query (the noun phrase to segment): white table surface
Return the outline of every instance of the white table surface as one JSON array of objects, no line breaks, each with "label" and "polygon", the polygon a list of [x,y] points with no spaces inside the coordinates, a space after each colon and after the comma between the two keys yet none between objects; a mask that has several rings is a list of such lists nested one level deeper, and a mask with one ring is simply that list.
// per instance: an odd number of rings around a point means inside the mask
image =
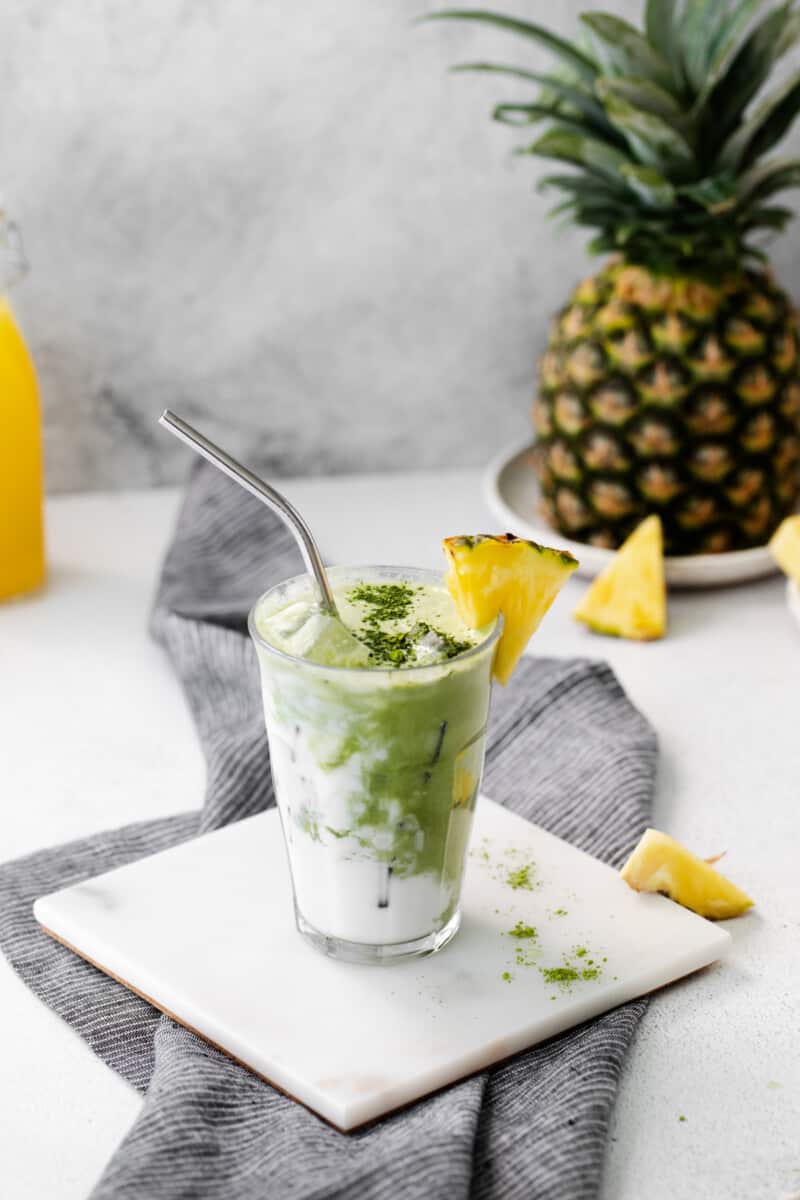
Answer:
[{"label": "white table surface", "polygon": [[[705,855],[727,848],[726,870],[759,902],[752,916],[727,924],[735,940],[729,960],[661,993],[650,1006],[624,1070],[612,1124],[603,1200],[757,1200],[800,1196],[800,873],[797,862],[800,798],[800,631],[786,609],[784,585],[778,578],[730,590],[672,596],[668,639],[643,646],[594,637],[571,621],[569,612],[584,583],[572,580],[534,642],[539,654],[603,656],[660,733],[661,756],[654,822]],[[0,860],[99,830],[198,806],[203,794],[203,761],[179,686],[145,629],[153,586],[179,498],[174,488],[150,492],[57,497],[48,502],[49,587],[38,596],[0,606]],[[91,1054],[74,1033],[30,994],[0,957],[0,1007],[4,1031],[0,1091],[0,1194],[12,1200],[81,1200],[140,1109],[138,1095]],[[477,471],[286,481],[285,488],[309,518],[331,560],[436,564],[442,535],[495,528],[482,501]]]}]

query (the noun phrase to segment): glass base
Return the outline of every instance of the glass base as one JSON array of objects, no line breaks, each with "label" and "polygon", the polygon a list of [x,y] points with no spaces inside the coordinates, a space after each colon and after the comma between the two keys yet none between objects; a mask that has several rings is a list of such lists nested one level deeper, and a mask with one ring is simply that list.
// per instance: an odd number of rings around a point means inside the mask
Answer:
[{"label": "glass base", "polygon": [[383,945],[377,945],[349,941],[324,934],[309,924],[295,906],[296,925],[299,931],[316,949],[335,960],[365,965],[387,965],[405,959],[433,954],[448,944],[458,931],[462,914],[457,910],[447,923],[439,930],[414,940]]}]

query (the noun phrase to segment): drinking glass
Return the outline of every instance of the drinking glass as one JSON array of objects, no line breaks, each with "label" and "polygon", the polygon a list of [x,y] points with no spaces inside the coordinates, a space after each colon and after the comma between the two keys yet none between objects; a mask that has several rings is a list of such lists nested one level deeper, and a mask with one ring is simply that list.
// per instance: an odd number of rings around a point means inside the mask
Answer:
[{"label": "drinking glass", "polygon": [[[463,872],[483,765],[494,649],[500,631],[499,622],[478,645],[438,665],[360,668],[326,666],[279,651],[260,634],[255,614],[268,615],[309,594],[309,578],[305,574],[286,581],[262,595],[250,614],[249,628],[258,653],[273,780],[290,865],[297,927],[310,942],[330,956],[352,962],[377,963],[433,952],[444,946],[458,930]],[[441,587],[441,577],[433,572],[399,567],[339,568],[329,571],[335,591],[364,582]]]}]

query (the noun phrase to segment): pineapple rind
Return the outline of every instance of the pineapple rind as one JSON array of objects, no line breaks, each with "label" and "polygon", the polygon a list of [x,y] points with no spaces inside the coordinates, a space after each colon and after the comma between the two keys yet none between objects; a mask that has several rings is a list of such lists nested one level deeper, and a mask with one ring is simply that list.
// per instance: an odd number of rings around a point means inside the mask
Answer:
[{"label": "pineapple rind", "polygon": [[753,905],[753,900],[707,862],[697,857],[668,835],[654,829],[647,829],[620,873],[622,879],[637,891],[662,893],[701,916],[716,920],[738,917]]},{"label": "pineapple rind", "polygon": [[613,263],[577,289],[555,321],[540,369],[540,389],[533,409],[537,440],[534,457],[546,520],[567,537],[610,548],[618,547],[648,512],[662,517],[667,555],[713,553],[765,544],[782,518],[794,511],[800,495],[800,341],[791,302],[766,271],[745,270],[716,284],[653,274],[644,268]]}]

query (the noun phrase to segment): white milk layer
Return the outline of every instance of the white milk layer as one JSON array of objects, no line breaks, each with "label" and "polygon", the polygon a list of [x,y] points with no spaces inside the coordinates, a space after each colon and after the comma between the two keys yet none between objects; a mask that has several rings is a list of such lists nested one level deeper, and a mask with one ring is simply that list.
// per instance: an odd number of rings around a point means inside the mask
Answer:
[{"label": "white milk layer", "polygon": [[[358,837],[340,835],[352,822],[351,798],[358,792],[363,764],[362,755],[354,755],[340,766],[324,770],[318,766],[305,738],[298,732],[290,745],[274,727],[268,729],[271,760],[276,794],[284,829],[297,906],[305,920],[322,934],[347,941],[373,945],[400,943],[424,937],[447,922],[457,899],[451,880],[431,871],[403,877],[396,874],[386,863],[378,862],[359,844]],[[472,812],[453,813],[454,833],[465,841],[469,831],[457,831],[454,825],[471,824]],[[368,834],[371,844],[380,848],[382,837],[391,838],[390,832],[362,829],[358,832]]]}]

